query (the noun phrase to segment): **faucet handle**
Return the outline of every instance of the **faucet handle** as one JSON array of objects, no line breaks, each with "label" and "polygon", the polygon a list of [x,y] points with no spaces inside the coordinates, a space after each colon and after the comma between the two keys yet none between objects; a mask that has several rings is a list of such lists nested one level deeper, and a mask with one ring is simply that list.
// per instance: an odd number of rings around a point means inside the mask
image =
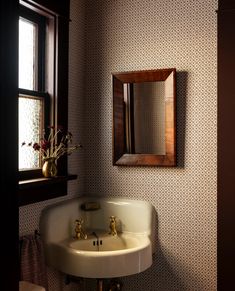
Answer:
[{"label": "faucet handle", "polygon": [[77,224],[83,224],[84,222],[84,221],[81,217],[80,219],[76,219],[75,222]]},{"label": "faucet handle", "polygon": [[85,233],[82,226],[83,222],[84,222],[83,219],[76,219],[75,222],[75,238],[80,239],[87,239],[87,234],[85,234]]},{"label": "faucet handle", "polygon": [[109,234],[113,234],[111,235],[115,236],[117,235],[116,224],[116,217],[112,215],[111,217],[110,215],[110,222],[109,226],[110,230]]}]

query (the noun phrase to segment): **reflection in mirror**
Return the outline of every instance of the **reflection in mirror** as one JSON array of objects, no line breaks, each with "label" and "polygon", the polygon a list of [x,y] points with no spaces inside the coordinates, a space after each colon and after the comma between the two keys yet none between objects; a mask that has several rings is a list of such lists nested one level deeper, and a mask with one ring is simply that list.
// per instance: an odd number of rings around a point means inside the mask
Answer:
[{"label": "reflection in mirror", "polygon": [[113,123],[113,164],[115,165],[176,166],[176,161],[175,114],[176,95],[175,97],[176,69],[162,69],[158,70],[131,72],[117,73],[113,73]]},{"label": "reflection in mirror", "polygon": [[[126,116],[128,116],[126,133],[127,143],[127,153],[133,153],[131,154],[142,153],[164,155],[165,153],[165,86],[165,82],[145,82],[141,83],[132,83],[133,90],[126,90],[125,87],[131,87],[130,84],[124,84],[124,99],[126,107]],[[126,92],[133,93],[126,97]],[[129,109],[133,107],[133,111]]]}]

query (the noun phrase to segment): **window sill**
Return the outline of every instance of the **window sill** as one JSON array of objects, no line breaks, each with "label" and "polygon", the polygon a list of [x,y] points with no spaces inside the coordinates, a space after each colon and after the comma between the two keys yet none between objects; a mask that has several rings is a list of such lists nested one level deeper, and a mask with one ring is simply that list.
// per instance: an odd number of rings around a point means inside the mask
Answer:
[{"label": "window sill", "polygon": [[42,201],[58,197],[67,195],[67,181],[71,180],[75,180],[77,177],[77,175],[68,175],[66,176],[59,176],[52,178],[39,178],[19,181],[19,206],[21,206]]}]

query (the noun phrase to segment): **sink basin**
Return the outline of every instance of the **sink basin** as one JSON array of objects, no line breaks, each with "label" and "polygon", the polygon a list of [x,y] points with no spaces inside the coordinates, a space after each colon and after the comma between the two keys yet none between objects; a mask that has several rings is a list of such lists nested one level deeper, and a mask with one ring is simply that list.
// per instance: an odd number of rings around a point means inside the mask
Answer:
[{"label": "sink basin", "polygon": [[[98,239],[94,238],[94,236],[90,235],[89,234],[88,239],[84,240],[77,240],[75,239],[65,242],[68,246],[76,250],[81,251],[93,252],[97,252],[96,256],[97,255],[102,256],[102,252],[122,251],[123,253],[130,252],[132,248],[132,250],[136,249],[145,244],[146,244],[146,237],[144,236],[136,236],[128,234],[120,234],[117,236],[111,236],[108,234],[98,234]],[[148,244],[149,240],[147,240]]]},{"label": "sink basin", "polygon": [[[143,201],[119,198],[97,198],[82,197],[65,201],[48,207],[42,211],[40,222],[40,229],[45,251],[47,264],[67,274],[79,277],[90,278],[109,278],[126,276],[142,272],[151,266],[152,262],[154,231],[154,208],[150,203]],[[87,239],[74,239],[74,221],[78,218],[82,218],[87,235]],[[113,235],[109,234],[109,217],[114,214],[117,219],[117,235]],[[95,210],[83,210],[83,204],[94,202],[100,207]]]}]

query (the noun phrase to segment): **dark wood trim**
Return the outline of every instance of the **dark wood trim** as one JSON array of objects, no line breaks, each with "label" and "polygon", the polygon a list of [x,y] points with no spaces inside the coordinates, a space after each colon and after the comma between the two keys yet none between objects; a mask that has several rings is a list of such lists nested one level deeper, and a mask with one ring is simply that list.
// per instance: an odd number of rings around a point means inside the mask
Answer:
[{"label": "dark wood trim", "polygon": [[46,98],[50,97],[48,95],[48,93],[39,91],[35,91],[24,89],[19,88],[18,91],[19,91],[19,95],[31,96],[38,97]]},{"label": "dark wood trim", "polygon": [[20,170],[19,173],[19,182],[26,180],[38,178],[42,178],[42,169],[35,169],[31,170]]},{"label": "dark wood trim", "polygon": [[[154,70],[138,71],[115,73],[112,74],[113,88],[113,165],[120,166],[176,166],[176,68],[171,69],[164,69]],[[127,150],[127,144],[129,148],[130,141],[127,140],[126,136],[127,120],[125,106],[123,85],[126,83],[130,84],[142,82],[148,82],[165,81],[172,72],[173,74],[173,96],[169,98],[165,98],[165,145],[166,153],[165,155],[147,154],[136,154]],[[134,137],[130,140],[134,143]]]},{"label": "dark wood trim", "polygon": [[49,0],[51,1],[45,0],[24,0],[24,2],[38,6],[41,8],[45,8],[59,15],[65,17],[63,18],[69,19],[69,12],[70,4],[70,0]]},{"label": "dark wood trim", "polygon": [[1,170],[0,179],[1,205],[0,218],[2,222],[1,229],[1,263],[3,267],[1,273],[0,290],[9,290],[16,291],[19,289],[18,284],[19,277],[18,242],[18,201],[17,193],[18,189],[18,137],[17,133],[18,131],[17,119],[18,113],[18,53],[18,0],[9,0],[7,1],[0,1],[0,90],[0,124],[1,132],[0,155],[0,166]]},{"label": "dark wood trim", "polygon": [[235,4],[234,0],[219,0],[219,6],[218,4],[219,10],[225,10],[227,9],[231,11],[233,9],[235,9]]},{"label": "dark wood trim", "polygon": [[19,206],[21,206],[33,203],[50,199],[66,195],[67,193],[67,181],[76,179],[78,175],[69,175],[67,176],[60,176],[52,178],[40,178],[22,181],[19,182],[19,194],[20,192]]},{"label": "dark wood trim", "polygon": [[234,132],[235,118],[235,74],[234,70],[235,66],[235,35],[234,31],[235,23],[235,1],[220,0],[218,14],[218,221],[217,219],[218,230],[218,290],[230,290],[235,284],[235,270],[234,266],[235,256],[235,237],[234,233],[235,217],[235,156],[235,136]]}]

